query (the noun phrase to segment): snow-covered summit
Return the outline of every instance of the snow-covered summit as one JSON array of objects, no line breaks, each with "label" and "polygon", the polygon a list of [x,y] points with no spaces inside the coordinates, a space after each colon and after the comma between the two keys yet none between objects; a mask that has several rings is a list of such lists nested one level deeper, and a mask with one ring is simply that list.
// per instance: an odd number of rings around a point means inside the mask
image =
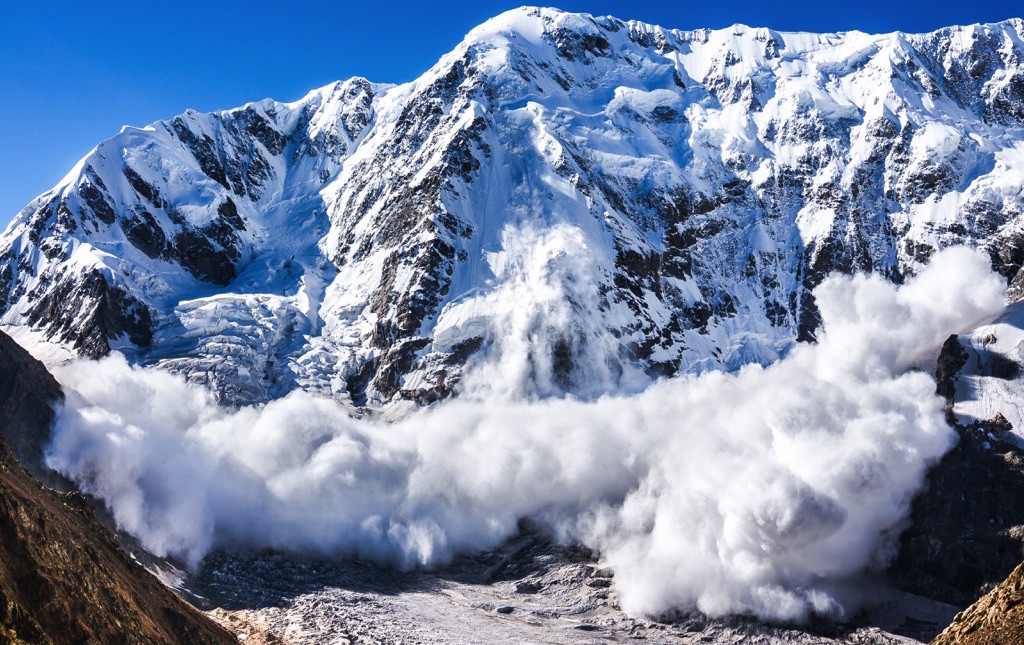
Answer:
[{"label": "snow-covered summit", "polygon": [[737,25],[726,29],[682,31],[610,18],[527,7],[503,13],[480,26],[418,79],[395,87],[356,78],[319,88],[292,104],[266,100],[211,114],[188,113],[142,128],[127,128],[92,151],[59,184],[26,207],[0,239],[0,321],[19,332],[95,357],[115,348],[214,386],[227,402],[262,401],[302,386],[370,406],[403,399],[427,404],[462,388],[541,397],[569,392],[581,396],[641,387],[662,375],[774,361],[800,339],[811,339],[818,320],[810,290],[830,271],[870,270],[899,281],[941,247],[962,242],[985,247],[1007,281],[1016,278],[1024,258],[1024,22],[1018,19],[920,34],[790,33]]}]

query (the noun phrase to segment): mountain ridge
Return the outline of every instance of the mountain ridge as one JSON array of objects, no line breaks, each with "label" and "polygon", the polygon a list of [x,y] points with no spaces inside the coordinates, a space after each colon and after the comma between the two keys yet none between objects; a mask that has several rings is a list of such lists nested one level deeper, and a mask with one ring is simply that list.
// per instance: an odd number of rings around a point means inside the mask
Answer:
[{"label": "mountain ridge", "polygon": [[[899,280],[940,247],[963,242],[988,247],[995,268],[1012,282],[1024,260],[1023,199],[1014,189],[1024,164],[1014,143],[1024,120],[1024,22],[1018,19],[920,34],[813,34],[746,28],[684,31],[548,9],[521,8],[486,21],[418,79],[395,87],[357,78],[329,84],[290,104],[264,100],[205,115],[191,111],[143,128],[128,128],[95,149],[56,188],[33,201],[0,238],[0,322],[94,358],[115,349],[213,387],[226,403],[261,402],[302,387],[371,408],[405,400],[424,405],[466,389],[464,377],[482,357],[509,354],[508,337],[522,345],[530,367],[500,387],[537,397],[640,389],[659,376],[771,362],[813,335],[818,322],[809,290],[831,271],[871,270]],[[501,307],[502,298],[521,301],[526,314]]]}]

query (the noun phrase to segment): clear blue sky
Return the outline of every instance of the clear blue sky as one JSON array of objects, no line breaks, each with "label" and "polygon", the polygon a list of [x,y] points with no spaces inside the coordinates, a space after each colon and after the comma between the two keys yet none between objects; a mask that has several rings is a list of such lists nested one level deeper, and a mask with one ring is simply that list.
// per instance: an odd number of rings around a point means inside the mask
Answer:
[{"label": "clear blue sky", "polygon": [[[0,227],[36,195],[53,186],[94,144],[116,133],[123,124],[142,125],[177,114],[190,107],[203,111],[228,108],[265,97],[292,101],[312,88],[357,74],[381,82],[402,82],[416,77],[459,41],[474,25],[523,2],[493,0],[328,2],[242,1],[111,2],[96,0],[89,2],[7,2],[0,14]],[[642,20],[675,28],[722,27],[737,23],[787,30],[927,31],[945,25],[995,21],[1024,14],[1024,1],[978,0],[915,2],[904,0],[817,0],[587,1],[563,0],[560,9]]]}]

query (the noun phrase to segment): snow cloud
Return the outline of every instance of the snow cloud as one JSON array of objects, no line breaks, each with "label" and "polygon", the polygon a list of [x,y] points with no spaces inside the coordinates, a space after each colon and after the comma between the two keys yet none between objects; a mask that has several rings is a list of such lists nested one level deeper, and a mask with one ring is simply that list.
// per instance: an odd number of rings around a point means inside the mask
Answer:
[{"label": "snow cloud", "polygon": [[[883,568],[892,554],[893,535],[928,467],[954,442],[931,376],[919,370],[946,337],[1000,310],[1003,286],[981,253],[954,248],[938,254],[920,275],[896,287],[874,276],[830,277],[815,292],[825,326],[818,345],[799,345],[774,365],[663,380],[636,394],[605,395],[588,401],[538,396],[524,385],[525,361],[536,360],[534,319],[575,325],[569,299],[528,281],[513,289],[549,295],[537,300],[554,314],[529,310],[528,299],[495,337],[492,362],[478,367],[497,392],[485,388],[393,423],[353,418],[341,404],[298,392],[264,406],[230,410],[218,407],[211,395],[168,373],[135,367],[116,355],[98,362],[78,361],[57,372],[69,394],[48,453],[48,463],[106,502],[119,525],[157,554],[173,554],[197,563],[213,546],[279,547],[365,557],[405,567],[443,564],[457,552],[492,547],[514,532],[521,516],[546,522],[562,535],[595,547],[616,573],[615,584],[625,610],[644,614],[693,605],[713,615],[746,611],[768,619],[802,619],[813,611],[836,615],[854,609],[862,574]],[[549,259],[495,258],[502,268],[520,266],[526,276],[549,275],[586,297],[586,268],[558,264],[559,246],[583,244],[568,231],[562,239],[528,245]]]}]

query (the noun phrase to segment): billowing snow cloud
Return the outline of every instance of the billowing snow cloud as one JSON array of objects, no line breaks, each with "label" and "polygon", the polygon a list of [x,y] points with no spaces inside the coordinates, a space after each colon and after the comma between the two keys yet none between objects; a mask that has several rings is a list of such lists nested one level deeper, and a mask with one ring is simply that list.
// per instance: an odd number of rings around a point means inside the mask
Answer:
[{"label": "billowing snow cloud", "polygon": [[931,377],[914,366],[926,364],[945,337],[998,311],[1003,287],[982,254],[958,248],[940,252],[921,275],[898,287],[872,276],[830,277],[815,292],[825,326],[818,345],[798,346],[776,365],[664,380],[635,395],[608,395],[589,401],[543,398],[543,387],[527,387],[525,374],[546,374],[537,343],[548,342],[536,325],[572,326],[586,343],[586,323],[559,304],[566,293],[546,290],[547,278],[574,286],[566,301],[586,295],[586,267],[559,265],[560,249],[582,244],[569,230],[558,240],[536,240],[528,247],[548,254],[548,260],[504,258],[525,272],[520,307],[492,336],[491,362],[477,366],[474,392],[391,424],[352,418],[340,404],[298,392],[259,408],[223,409],[205,392],[168,373],[130,366],[121,356],[70,365],[57,373],[69,392],[49,450],[49,464],[107,503],[119,524],[155,553],[180,555],[195,563],[214,545],[244,544],[363,556],[406,567],[443,564],[456,552],[490,547],[513,533],[521,516],[547,522],[562,535],[594,546],[616,573],[615,584],[627,612],[654,613],[676,606],[696,606],[712,615],[747,611],[771,619],[801,619],[812,611],[839,614],[855,607],[858,578],[884,566],[892,553],[893,529],[905,515],[929,465],[954,441]]}]

